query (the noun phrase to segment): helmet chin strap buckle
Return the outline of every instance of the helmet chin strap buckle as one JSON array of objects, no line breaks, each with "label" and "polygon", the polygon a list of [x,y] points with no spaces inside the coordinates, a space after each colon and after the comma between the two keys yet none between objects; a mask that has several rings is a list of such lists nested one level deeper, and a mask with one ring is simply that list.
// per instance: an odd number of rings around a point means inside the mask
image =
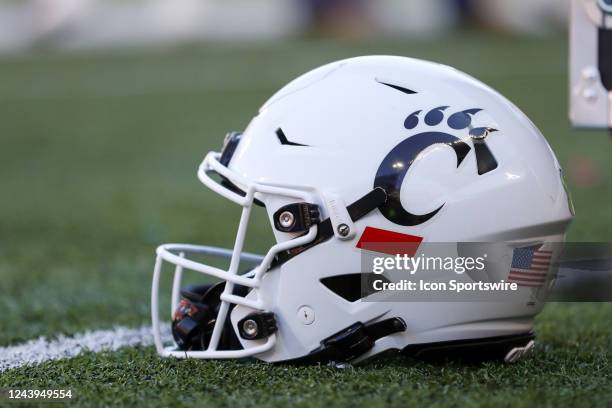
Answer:
[{"label": "helmet chin strap buckle", "polygon": [[349,240],[355,237],[356,231],[354,223],[347,209],[347,205],[338,194],[326,192],[322,195],[329,213],[329,217],[335,237],[341,240]]}]

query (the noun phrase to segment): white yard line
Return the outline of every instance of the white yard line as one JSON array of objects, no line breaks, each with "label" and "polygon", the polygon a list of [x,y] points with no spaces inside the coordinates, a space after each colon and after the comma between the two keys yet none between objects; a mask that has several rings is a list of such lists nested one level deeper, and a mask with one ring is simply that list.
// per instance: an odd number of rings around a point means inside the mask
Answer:
[{"label": "white yard line", "polygon": [[[38,364],[48,361],[74,357],[86,351],[96,352],[113,351],[123,347],[146,346],[153,344],[153,338],[150,325],[137,328],[131,328],[118,326],[112,329],[89,331],[71,336],[60,335],[51,339],[42,337],[20,344],[0,348],[0,373],[9,369],[20,367],[26,365]],[[165,338],[170,334],[166,333]]]}]

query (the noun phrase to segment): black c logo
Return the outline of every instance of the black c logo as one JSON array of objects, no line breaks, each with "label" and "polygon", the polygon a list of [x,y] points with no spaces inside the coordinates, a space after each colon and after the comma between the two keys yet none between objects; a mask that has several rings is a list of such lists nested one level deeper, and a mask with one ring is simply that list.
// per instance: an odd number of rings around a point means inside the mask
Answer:
[{"label": "black c logo", "polygon": [[434,216],[444,205],[429,213],[421,215],[410,213],[403,208],[400,199],[401,186],[409,169],[418,155],[427,148],[435,144],[446,144],[456,152],[458,167],[470,151],[470,146],[456,137],[442,132],[425,132],[407,138],[394,147],[383,160],[378,169],[374,183],[374,188],[379,187],[383,188],[387,193],[388,198],[386,203],[378,208],[384,217],[397,224],[405,226],[414,226],[425,222]]}]

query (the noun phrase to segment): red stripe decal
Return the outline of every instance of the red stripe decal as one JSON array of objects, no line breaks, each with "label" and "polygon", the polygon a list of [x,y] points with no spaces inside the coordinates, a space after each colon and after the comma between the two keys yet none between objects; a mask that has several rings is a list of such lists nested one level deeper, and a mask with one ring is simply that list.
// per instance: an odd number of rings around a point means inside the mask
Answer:
[{"label": "red stripe decal", "polygon": [[365,229],[355,247],[366,250],[394,255],[398,254],[403,255],[414,256],[417,251],[419,246],[423,239],[422,237],[371,227],[367,226]]},{"label": "red stripe decal", "polygon": [[517,277],[510,276],[508,280],[510,281],[521,282],[528,282],[539,283],[543,283],[547,280],[546,279],[542,279],[538,278],[539,279],[534,278],[534,279],[519,277],[521,278]]},{"label": "red stripe decal", "polygon": [[510,275],[521,275],[530,277],[537,276],[543,276],[545,277],[549,274],[546,272],[525,272],[521,271],[511,270],[510,273]]}]

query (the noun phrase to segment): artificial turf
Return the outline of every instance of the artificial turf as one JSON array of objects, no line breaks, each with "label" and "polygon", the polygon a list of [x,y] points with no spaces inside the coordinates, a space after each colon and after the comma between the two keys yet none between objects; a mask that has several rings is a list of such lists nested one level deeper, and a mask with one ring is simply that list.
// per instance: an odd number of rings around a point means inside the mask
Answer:
[{"label": "artificial turf", "polygon": [[[164,242],[192,242],[227,246],[234,237],[238,212],[198,183],[194,172],[207,150],[218,149],[226,131],[243,129],[265,99],[295,76],[325,62],[362,54],[398,54],[448,63],[475,76],[499,90],[526,112],[548,139],[566,171],[578,214],[567,238],[576,241],[608,241],[612,232],[612,219],[609,214],[612,191],[611,143],[605,132],[572,130],[567,119],[566,39],[557,36],[534,39],[463,33],[451,37],[396,41],[342,42],[306,40],[258,45],[229,45],[90,53],[44,53],[0,57],[0,347],[44,335],[67,334],[119,324],[134,326],[148,322],[151,271],[155,246]],[[116,353],[86,354],[76,358],[0,373],[0,386],[71,387],[78,403],[104,405],[119,403],[235,405],[411,405],[612,405],[609,361],[612,333],[612,304],[550,304],[536,322],[540,340],[532,358],[510,367],[501,365],[430,365],[392,356],[362,367],[341,370],[324,367],[296,368],[237,362],[176,361],[156,359],[151,348],[125,349]],[[269,247],[268,226],[260,220],[251,226],[248,248],[259,253]]]}]

